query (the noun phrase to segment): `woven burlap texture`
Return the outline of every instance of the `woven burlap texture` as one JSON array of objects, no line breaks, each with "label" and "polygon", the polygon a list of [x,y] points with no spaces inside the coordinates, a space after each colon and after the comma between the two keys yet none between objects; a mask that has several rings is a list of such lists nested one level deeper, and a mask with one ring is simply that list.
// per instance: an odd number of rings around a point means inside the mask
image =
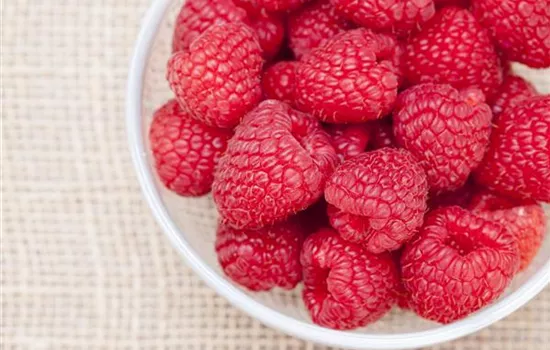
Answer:
[{"label": "woven burlap texture", "polygon": [[[300,349],[322,348],[290,337],[268,328],[234,308],[205,285],[183,262],[157,226],[140,193],[127,149],[124,119],[124,93],[129,58],[141,19],[149,2],[145,0],[93,0],[71,1],[49,0],[9,0],[4,2],[2,13],[2,268],[2,347],[6,349]],[[534,300],[513,315],[476,335],[437,347],[441,349],[541,349],[550,343],[550,292],[548,288]]]}]

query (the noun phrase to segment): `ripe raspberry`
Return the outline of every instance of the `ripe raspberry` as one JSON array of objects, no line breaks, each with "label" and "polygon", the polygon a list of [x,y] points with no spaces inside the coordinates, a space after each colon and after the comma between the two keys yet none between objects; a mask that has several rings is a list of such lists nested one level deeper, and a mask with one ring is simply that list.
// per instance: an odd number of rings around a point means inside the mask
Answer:
[{"label": "ripe raspberry", "polygon": [[294,218],[284,222],[255,230],[237,229],[221,224],[218,227],[215,246],[219,262],[227,276],[237,283],[253,291],[263,291],[278,287],[285,289],[292,289],[302,280],[302,272],[300,262],[300,252],[304,237],[303,229],[298,219]]},{"label": "ripe raspberry", "polygon": [[461,187],[455,190],[449,192],[445,192],[431,196],[428,201],[428,207],[431,209],[436,209],[441,207],[452,206],[459,206],[466,209],[472,199],[472,198],[479,190],[470,177],[465,184]]},{"label": "ripe raspberry", "polygon": [[298,59],[311,50],[323,44],[329,39],[335,35],[351,28],[351,23],[336,14],[333,7],[328,0],[322,0],[306,5],[298,11],[290,14],[288,18],[288,27],[289,45],[295,55]]},{"label": "ripe raspberry", "polygon": [[368,124],[356,124],[344,125],[330,124],[325,126],[325,129],[331,138],[332,143],[341,162],[366,151],[370,137],[370,129]]},{"label": "ripe raspberry", "polygon": [[448,6],[459,6],[465,8],[467,8],[471,5],[469,4],[470,0],[433,0],[436,6],[436,8],[440,8]]},{"label": "ripe raspberry", "polygon": [[367,29],[361,28],[336,35],[327,41],[324,45],[313,50],[302,59],[297,69],[296,100],[297,106],[303,110],[313,114],[323,121],[333,123],[360,122],[380,118],[388,113],[391,109],[396,97],[398,81],[392,61],[395,51],[396,43],[391,49],[387,43],[392,39],[383,34],[376,34]]},{"label": "ripe raspberry", "polygon": [[401,309],[406,310],[410,310],[410,296],[408,292],[405,288],[401,276],[401,257],[404,249],[399,249],[391,253],[392,258],[396,267],[397,267],[399,278],[399,282],[397,287],[395,291],[397,303],[397,306]]},{"label": "ripe raspberry", "polygon": [[319,199],[323,192],[325,181],[332,171],[337,160],[336,154],[328,136],[317,121],[308,115],[291,109],[287,104],[274,100],[268,100],[263,102],[245,117],[240,125],[236,128],[234,137],[229,141],[226,152],[220,160],[213,186],[213,196],[222,217],[227,224],[237,228],[257,228],[283,220],[293,214],[306,208]]},{"label": "ripe raspberry", "polygon": [[487,32],[478,24],[473,16],[468,10],[455,7],[449,7],[441,10],[426,24],[421,31],[415,34],[409,39],[404,57],[404,68],[407,81],[412,84],[431,82],[436,83],[446,83],[460,89],[475,86],[481,89],[489,100],[496,91],[502,80],[502,73],[500,69],[498,57],[492,45]]},{"label": "ripe raspberry", "polygon": [[373,151],[374,150],[386,147],[397,147],[394,139],[393,132],[393,124],[391,118],[386,118],[379,120],[370,123],[371,132],[370,147]]},{"label": "ripe raspberry", "polygon": [[263,61],[261,55],[261,50],[251,29],[242,24],[228,24],[211,27],[192,43],[188,50],[177,53],[169,60],[167,78],[182,107],[187,110],[198,120],[210,125],[225,128],[235,127],[246,113],[256,106],[262,97],[261,84],[261,73]]},{"label": "ripe raspberry", "polygon": [[519,76],[510,75],[506,75],[502,84],[499,88],[494,102],[492,106],[493,113],[495,117],[503,111],[503,110],[514,106],[530,97],[538,95],[537,91],[533,85]]},{"label": "ripe raspberry", "polygon": [[410,294],[410,306],[419,315],[425,318],[443,323],[449,323],[478,310],[498,298],[509,284],[519,266],[519,257],[517,245],[513,236],[499,224],[475,215],[459,207],[446,207],[434,211],[426,217],[425,222],[418,236],[406,246],[401,259],[402,274],[405,287]]},{"label": "ripe raspberry", "polygon": [[269,99],[276,99],[288,103],[292,105],[295,99],[296,69],[298,63],[294,61],[282,61],[276,63],[264,71],[262,81],[262,86],[265,97]]},{"label": "ripe raspberry", "polygon": [[303,293],[303,300],[312,317],[313,322],[325,327],[336,329],[350,329],[362,327],[381,318],[391,307],[395,300],[395,291],[399,282],[397,270],[389,254],[376,255],[366,252],[359,246],[345,241],[331,229],[323,229],[307,238],[303,246],[300,260],[303,267],[304,288]]},{"label": "ripe raspberry", "polygon": [[262,12],[262,11],[259,4],[258,4],[257,0],[232,0],[234,4],[241,8],[245,9],[249,16],[256,16]]},{"label": "ripe raspberry", "polygon": [[501,197],[488,191],[483,191],[475,195],[468,207],[474,211],[477,215],[486,219],[495,221],[506,227],[509,232],[514,235],[518,244],[520,259],[520,270],[525,269],[536,255],[542,243],[545,232],[546,221],[543,208],[533,200],[517,200]]},{"label": "ripe raspberry", "polygon": [[373,29],[374,30],[389,31],[404,37],[413,29],[430,19],[435,14],[435,8],[433,0],[330,0],[338,13],[361,26]]},{"label": "ripe raspberry", "polygon": [[155,168],[160,179],[165,186],[176,193],[183,196],[200,196],[210,192],[213,179],[214,168],[225,149],[232,132],[228,130],[209,127],[193,119],[189,114],[182,110],[176,100],[171,100],[165,104],[154,113],[149,132],[150,145],[155,161]]},{"label": "ripe raspberry", "polygon": [[398,144],[410,151],[420,160],[426,172],[431,191],[436,193],[446,191],[451,191],[464,185],[470,173],[481,161],[488,144],[490,132],[490,125],[492,116],[489,106],[484,103],[481,91],[474,88],[458,91],[449,85],[427,84],[421,84],[408,89],[399,96],[393,116],[393,125],[394,135]]},{"label": "ripe raspberry", "polygon": [[262,12],[250,19],[250,25],[257,35],[260,46],[261,47],[265,58],[271,58],[277,55],[277,54],[281,48],[285,34],[285,29],[283,20],[278,14],[267,14]]},{"label": "ripe raspberry", "polygon": [[256,2],[261,9],[265,9],[267,11],[284,11],[295,10],[311,0],[256,0]]},{"label": "ripe raspberry", "polygon": [[238,7],[230,0],[219,0],[215,1],[207,0],[187,0],[180,11],[176,21],[172,44],[173,52],[186,50],[195,39],[207,29],[212,26],[230,23],[247,22],[247,15],[246,11]]},{"label": "ripe raspberry", "polygon": [[317,202],[312,205],[302,212],[298,213],[298,215],[307,234],[314,233],[323,228],[330,227],[329,219],[327,215],[327,203],[322,196]]},{"label": "ripe raspberry", "polygon": [[363,245],[369,251],[375,253],[398,249],[401,244],[413,236],[416,231],[422,224],[426,205],[428,189],[425,174],[421,167],[407,150],[400,149],[386,148],[361,154],[344,162],[336,170],[326,183],[325,198],[329,204],[328,212],[331,224],[346,240]]},{"label": "ripe raspberry", "polygon": [[475,174],[476,181],[494,191],[515,198],[531,198],[538,201],[550,202],[550,95],[528,98],[517,106],[504,110],[498,117],[492,132],[488,150],[481,164]]},{"label": "ripe raspberry", "polygon": [[521,62],[535,68],[550,67],[550,0],[472,0],[472,12],[481,24],[488,29],[498,47],[509,60]]}]

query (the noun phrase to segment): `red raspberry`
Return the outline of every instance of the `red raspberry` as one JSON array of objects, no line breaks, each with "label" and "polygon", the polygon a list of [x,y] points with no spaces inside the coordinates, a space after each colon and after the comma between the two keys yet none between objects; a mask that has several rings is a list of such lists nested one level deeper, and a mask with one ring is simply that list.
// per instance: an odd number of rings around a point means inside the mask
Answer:
[{"label": "red raspberry", "polygon": [[329,219],[327,215],[327,203],[322,196],[318,201],[308,208],[298,214],[307,234],[316,232],[322,228],[330,227]]},{"label": "red raspberry", "polygon": [[262,81],[262,86],[265,97],[269,99],[275,99],[292,104],[295,99],[296,69],[298,63],[294,61],[282,61],[276,63],[264,71]]},{"label": "red raspberry", "polygon": [[483,95],[480,90],[474,88],[458,91],[449,85],[427,84],[422,84],[413,87],[400,94],[393,116],[393,125],[394,133],[397,143],[410,151],[420,160],[426,171],[430,188],[434,192],[451,191],[460,187],[465,183],[470,173],[481,161],[488,144],[492,117],[490,107],[483,102]]},{"label": "red raspberry", "polygon": [[472,11],[480,23],[488,29],[498,47],[505,55],[507,59],[520,62],[536,68],[550,67],[550,0],[472,0]]},{"label": "red raspberry", "polygon": [[261,55],[261,51],[254,34],[248,27],[242,24],[228,24],[211,27],[192,43],[188,50],[177,53],[169,60],[167,78],[182,107],[189,111],[198,120],[210,125],[225,128],[235,127],[246,113],[256,106],[262,97],[261,84],[261,73],[263,61]]},{"label": "red raspberry", "polygon": [[335,13],[334,8],[328,0],[321,0],[307,5],[302,8],[298,11],[290,14],[288,20],[288,25],[289,45],[297,59],[310,51],[310,50],[323,44],[329,39],[335,35],[351,28],[351,24],[346,20]]},{"label": "red raspberry", "polygon": [[344,162],[336,170],[326,183],[325,197],[329,205],[328,212],[331,224],[347,241],[364,245],[367,250],[374,253],[398,249],[402,243],[411,238],[422,224],[426,205],[428,189],[425,174],[421,167],[407,150],[400,149],[386,148],[361,154]]},{"label": "red raspberry", "polygon": [[430,19],[435,14],[435,8],[433,0],[330,0],[338,13],[361,26],[375,30],[390,31],[400,36],[406,36],[413,29]]},{"label": "red raspberry", "polygon": [[459,207],[446,207],[434,211],[426,217],[425,222],[418,236],[406,246],[401,259],[402,274],[405,287],[410,294],[410,306],[419,315],[425,318],[443,323],[448,323],[464,317],[488,304],[500,296],[512,279],[519,266],[518,249],[514,237],[499,224],[475,215]]},{"label": "red raspberry", "polygon": [[254,230],[236,229],[220,224],[218,227],[215,246],[219,262],[227,276],[237,283],[253,291],[263,291],[278,287],[285,289],[292,289],[302,280],[302,274],[300,260],[300,253],[304,235],[302,225],[294,218],[275,225]]},{"label": "red raspberry", "polygon": [[510,75],[506,75],[502,84],[499,88],[494,102],[492,106],[493,113],[495,117],[503,111],[503,110],[514,106],[530,97],[538,95],[537,91],[533,85],[519,76]]},{"label": "red raspberry", "polygon": [[362,327],[381,318],[391,307],[395,300],[395,291],[399,282],[397,270],[389,254],[376,255],[367,252],[357,245],[345,241],[331,229],[323,229],[307,238],[303,246],[300,260],[303,267],[304,288],[303,293],[303,300],[314,322],[322,326],[335,329],[350,329]]},{"label": "red raspberry", "polygon": [[230,0],[187,0],[180,11],[176,21],[172,45],[174,52],[186,50],[195,39],[207,29],[212,26],[230,23],[247,22],[247,15],[246,11],[238,7]]},{"label": "red raspberry", "polygon": [[246,11],[249,15],[250,16],[255,16],[261,13],[262,11],[259,4],[258,4],[257,0],[232,0],[234,4],[246,10]]},{"label": "red raspberry", "polygon": [[499,64],[499,60],[485,29],[478,24],[473,16],[468,10],[455,7],[449,7],[443,9],[424,25],[423,30],[414,35],[409,39],[404,57],[404,66],[406,78],[409,83],[414,84],[429,82],[450,84],[459,89],[474,86],[480,88],[489,100],[496,91],[502,80],[502,74]]},{"label": "red raspberry", "polygon": [[408,292],[405,288],[401,276],[401,258],[403,249],[398,249],[400,250],[393,251],[391,254],[394,263],[398,270],[399,279],[399,283],[395,291],[397,303],[398,307],[404,310],[410,310],[410,296]]},{"label": "red raspberry", "polygon": [[296,102],[297,106],[303,110],[313,114],[323,121],[332,123],[361,122],[368,120],[380,118],[388,113],[391,109],[396,97],[398,81],[392,61],[395,54],[396,43],[392,49],[386,44],[392,39],[383,34],[376,34],[367,29],[361,28],[336,35],[327,41],[324,45],[313,50],[303,58],[297,69]]},{"label": "red raspberry", "polygon": [[385,118],[380,120],[371,122],[370,126],[371,130],[370,149],[374,150],[386,147],[396,147],[396,145],[393,134],[393,124],[391,118]]},{"label": "red raspberry", "polygon": [[541,246],[545,232],[546,221],[544,211],[541,205],[531,200],[517,200],[501,197],[488,191],[483,191],[475,195],[468,207],[478,214],[477,215],[487,219],[495,221],[506,227],[509,232],[514,235],[518,244],[521,263],[520,264],[520,270],[525,269],[536,255]]},{"label": "red raspberry", "polygon": [[225,149],[232,132],[228,130],[209,127],[195,120],[180,107],[176,100],[171,100],[165,104],[154,113],[149,132],[150,145],[155,161],[155,168],[160,179],[166,187],[182,196],[200,196],[210,192],[213,179],[214,168]]},{"label": "red raspberry", "polygon": [[268,11],[284,11],[295,10],[311,0],[256,0],[256,2],[260,8],[264,9]]},{"label": "red raspberry", "polygon": [[237,228],[257,228],[283,220],[293,214],[306,208],[319,199],[323,192],[325,182],[335,165],[337,158],[328,136],[317,121],[307,114],[292,110],[287,104],[273,100],[268,100],[263,102],[245,117],[241,124],[236,128],[234,137],[229,141],[227,149],[218,166],[213,187],[213,196],[222,217],[227,224]]},{"label": "red raspberry", "polygon": [[330,136],[332,141],[332,143],[341,162],[366,151],[370,136],[370,129],[368,124],[356,124],[344,125],[330,124],[325,126],[325,129]]},{"label": "red raspberry", "polygon": [[481,164],[475,174],[476,181],[494,191],[515,198],[531,198],[538,201],[550,202],[550,95],[528,98],[517,106],[513,107],[502,112],[498,117],[492,132],[488,150]]},{"label": "red raspberry", "polygon": [[262,12],[256,16],[250,18],[250,25],[256,33],[265,58],[271,58],[277,55],[277,54],[281,48],[285,34],[285,29],[283,20],[278,14],[267,14]]}]

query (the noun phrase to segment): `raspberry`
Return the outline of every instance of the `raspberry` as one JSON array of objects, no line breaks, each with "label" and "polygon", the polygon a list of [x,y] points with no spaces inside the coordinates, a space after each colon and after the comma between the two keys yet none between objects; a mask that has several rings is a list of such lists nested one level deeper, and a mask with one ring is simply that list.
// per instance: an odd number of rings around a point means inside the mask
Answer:
[{"label": "raspberry", "polygon": [[284,11],[295,10],[311,0],[256,0],[256,2],[260,8],[262,8],[268,11]]},{"label": "raspberry", "polygon": [[375,253],[397,249],[407,240],[413,236],[422,223],[426,205],[428,188],[424,171],[408,151],[401,149],[384,148],[379,150],[361,154],[344,162],[336,170],[326,183],[325,198],[329,204],[328,212],[331,224],[346,240],[363,245],[369,251]]},{"label": "raspberry", "polygon": [[225,128],[234,127],[246,113],[256,106],[262,97],[261,84],[261,73],[263,61],[261,55],[261,51],[253,32],[245,24],[227,24],[209,28],[203,34],[192,43],[188,50],[177,53],[169,60],[167,78],[182,107],[187,110],[198,120],[210,125]]},{"label": "raspberry", "polygon": [[465,184],[461,187],[455,190],[448,192],[444,192],[430,197],[428,201],[428,207],[431,209],[436,209],[440,207],[451,206],[460,206],[466,209],[473,197],[479,190],[472,180],[469,177]]},{"label": "raspberry", "polygon": [[436,193],[444,191],[451,191],[460,187],[465,183],[470,173],[481,161],[488,144],[490,132],[491,110],[483,101],[483,95],[480,90],[473,88],[459,91],[449,85],[427,84],[421,84],[408,89],[399,96],[393,116],[393,128],[395,137],[398,144],[410,151],[420,160],[426,171],[431,191]]},{"label": "raspberry", "polygon": [[509,60],[521,62],[535,68],[550,67],[550,0],[472,0],[472,11],[480,23],[489,30],[497,46]]},{"label": "raspberry", "polygon": [[393,134],[393,124],[391,118],[385,118],[380,120],[371,122],[370,126],[371,130],[370,149],[374,150],[386,147],[396,147],[396,146]]},{"label": "raspberry", "polygon": [[287,104],[273,100],[268,100],[263,102],[245,117],[240,125],[236,128],[234,137],[230,140],[226,151],[220,160],[213,185],[213,196],[222,217],[227,224],[237,228],[257,228],[283,220],[291,215],[308,207],[321,197],[326,179],[332,171],[337,160],[336,154],[328,136],[317,121],[308,115],[291,109]]},{"label": "raspberry", "polygon": [[345,241],[330,229],[323,229],[307,238],[303,246],[300,260],[303,267],[304,288],[303,293],[303,300],[312,317],[313,322],[325,327],[336,329],[351,329],[364,326],[382,317],[391,307],[395,300],[395,291],[399,282],[397,270],[389,254],[376,255],[366,252],[359,246]]},{"label": "raspberry", "polygon": [[261,12],[256,16],[250,18],[250,25],[257,35],[260,46],[261,47],[265,58],[271,58],[277,55],[282,45],[285,34],[285,30],[283,20],[278,14],[268,14]]},{"label": "raspberry", "polygon": [[275,99],[292,104],[295,99],[295,87],[296,81],[295,72],[298,63],[294,61],[282,61],[276,63],[264,71],[262,81],[262,86],[264,94],[268,99]]},{"label": "raspberry", "polygon": [[448,6],[459,6],[464,8],[468,8],[470,0],[433,0],[437,8],[440,8]]},{"label": "raspberry", "polygon": [[433,0],[330,0],[338,13],[361,26],[375,30],[390,31],[400,36],[406,36],[413,29],[430,19],[435,14],[435,8]]},{"label": "raspberry", "polygon": [[449,323],[478,310],[498,298],[509,284],[519,266],[518,248],[513,236],[500,225],[471,213],[459,207],[446,207],[434,211],[426,217],[425,222],[418,236],[406,246],[401,259],[403,281],[406,289],[410,294],[410,306],[419,315],[425,318],[443,323]]},{"label": "raspberry", "polygon": [[323,121],[332,123],[361,122],[368,120],[380,118],[388,113],[391,109],[397,94],[398,79],[395,73],[396,69],[391,62],[396,53],[395,49],[397,42],[391,49],[387,43],[393,39],[383,34],[376,34],[369,30],[362,28],[339,34],[328,40],[324,45],[313,50],[302,59],[297,69],[296,103],[299,108],[316,116]]},{"label": "raspberry", "polygon": [[321,197],[318,201],[308,208],[298,214],[307,234],[316,232],[322,228],[328,227],[330,226],[329,219],[327,215],[327,204],[325,200]]},{"label": "raspberry", "polygon": [[218,0],[214,1],[208,0],[187,0],[180,11],[176,21],[172,44],[173,52],[186,50],[195,39],[207,29],[212,26],[230,23],[247,22],[247,15],[246,11],[238,7],[230,0]]},{"label": "raspberry", "polygon": [[492,106],[493,113],[495,117],[503,111],[503,110],[514,106],[528,98],[538,95],[537,91],[533,85],[519,76],[506,75],[502,84],[499,88],[494,102]]},{"label": "raspberry", "polygon": [[393,251],[391,254],[394,263],[398,269],[399,281],[398,285],[395,291],[397,303],[398,307],[404,310],[410,310],[410,296],[404,286],[401,276],[401,268],[400,268],[403,249],[398,249],[400,250]]},{"label": "raspberry", "polygon": [[328,0],[323,0],[306,5],[298,11],[290,14],[288,20],[288,25],[289,45],[295,55],[298,59],[310,51],[310,50],[323,44],[330,38],[339,33],[351,28],[351,24],[346,20],[335,13],[334,8]]},{"label": "raspberry", "polygon": [[366,151],[370,136],[370,129],[368,124],[358,124],[344,125],[330,124],[326,125],[325,129],[330,136],[334,147],[341,162]]},{"label": "raspberry", "polygon": [[468,10],[455,7],[449,7],[443,9],[427,22],[421,31],[414,35],[409,39],[403,59],[406,79],[409,83],[414,84],[430,82],[450,84],[459,89],[474,86],[480,88],[489,100],[496,91],[502,80],[502,74],[499,64],[498,57],[492,45],[487,32],[476,21],[474,17]]},{"label": "raspberry", "polygon": [[254,230],[237,229],[221,224],[218,227],[215,246],[219,263],[227,276],[237,283],[253,291],[263,291],[278,287],[285,289],[292,289],[302,280],[302,274],[300,260],[300,253],[304,235],[302,227],[295,218],[275,225]]},{"label": "raspberry", "polygon": [[481,184],[498,193],[516,198],[530,198],[537,201],[550,202],[550,95],[528,98],[517,106],[504,110],[498,117],[492,132],[489,147],[481,164],[475,174],[476,181]]},{"label": "raspberry", "polygon": [[214,128],[205,125],[195,120],[180,107],[176,100],[171,100],[165,104],[154,113],[149,132],[150,145],[153,155],[158,176],[165,186],[176,193],[183,196],[200,196],[210,192],[213,179],[214,168],[225,149],[228,141],[232,134],[230,130]]},{"label": "raspberry", "polygon": [[520,259],[520,270],[525,269],[536,255],[541,246],[544,237],[546,222],[543,208],[533,200],[515,200],[502,197],[488,191],[483,191],[475,195],[468,207],[474,211],[477,215],[486,219],[498,222],[514,235],[518,244]]}]

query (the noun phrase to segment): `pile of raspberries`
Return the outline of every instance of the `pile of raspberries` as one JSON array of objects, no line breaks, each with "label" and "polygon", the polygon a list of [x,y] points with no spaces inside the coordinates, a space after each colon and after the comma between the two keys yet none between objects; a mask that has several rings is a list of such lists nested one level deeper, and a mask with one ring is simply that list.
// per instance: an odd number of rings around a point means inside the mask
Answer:
[{"label": "pile of raspberries", "polygon": [[187,0],[178,15],[173,40],[173,54],[168,63],[166,76],[175,97],[156,111],[148,134],[158,176],[168,189],[182,196],[201,196],[211,193],[220,216],[215,245],[218,260],[228,278],[254,292],[275,288],[292,289],[303,282],[302,299],[314,323],[334,329],[354,329],[378,320],[395,305],[412,310],[421,317],[443,323],[453,322],[491,303],[502,294],[517,273],[528,266],[544,240],[546,219],[540,202],[550,202],[550,95],[540,95],[532,85],[511,71],[512,61],[536,68],[550,67],[550,0]]}]

